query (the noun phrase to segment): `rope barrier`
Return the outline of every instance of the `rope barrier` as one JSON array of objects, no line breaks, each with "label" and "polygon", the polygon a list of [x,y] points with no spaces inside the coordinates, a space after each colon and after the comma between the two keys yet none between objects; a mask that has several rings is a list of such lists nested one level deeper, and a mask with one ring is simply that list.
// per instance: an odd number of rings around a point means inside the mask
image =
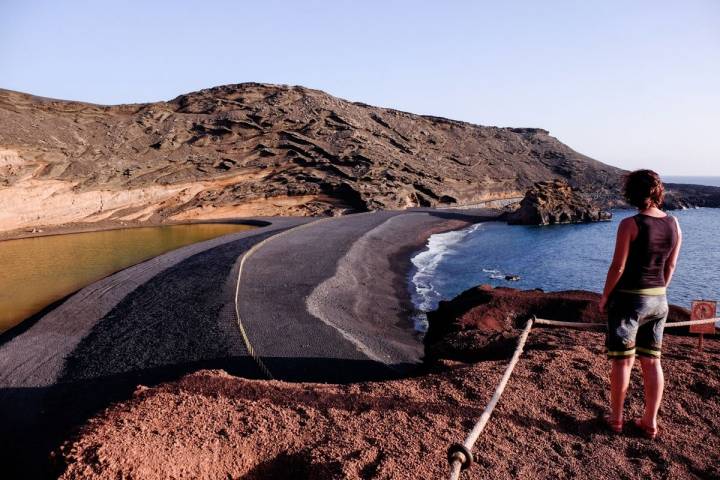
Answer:
[{"label": "rope barrier", "polygon": [[[534,324],[552,326],[583,329],[606,328],[605,323],[572,322],[544,319],[533,316],[526,324],[518,340],[518,344],[501,380],[497,387],[493,396],[478,420],[463,443],[458,443],[451,445],[448,451],[448,461],[450,465],[450,480],[459,480],[462,470],[468,469],[474,461],[472,450],[477,440],[484,429],[495,407],[498,402],[521,355],[528,336]],[[670,328],[713,323],[720,321],[720,317],[707,319],[665,323],[665,328]]]},{"label": "rope barrier", "polygon": [[557,326],[562,327],[582,329],[601,328],[606,328],[606,323],[573,322],[552,320],[536,318],[535,323],[540,325]]},{"label": "rope barrier", "polygon": [[[606,329],[606,323],[579,322],[573,322],[552,320],[539,318],[535,318],[535,323],[539,325],[557,326],[570,328],[585,329],[599,328]],[[720,321],[720,317],[716,318],[697,320],[674,322],[669,322],[665,324],[665,328],[675,328],[694,325],[708,324]]]},{"label": "rope barrier", "polygon": [[715,318],[699,320],[695,320],[678,322],[671,322],[665,324],[665,328],[679,327],[697,325],[713,323],[720,321],[720,317]]},{"label": "rope barrier", "polygon": [[458,480],[460,475],[461,470],[467,469],[473,463],[472,449],[479,436],[482,432],[486,425],[507,384],[512,373],[521,355],[528,336],[533,325],[534,317],[528,320],[519,338],[517,347],[493,396],[475,425],[462,444],[455,444],[451,446],[448,452],[448,459],[451,465],[451,480]]},{"label": "rope barrier", "polygon": [[247,259],[256,249],[260,245],[264,243],[264,242],[273,236],[256,244],[242,256],[238,269],[238,273],[236,285],[235,297],[234,304],[235,302],[236,321],[244,344],[249,355],[255,362],[260,370],[267,378],[272,380],[274,377],[262,360],[256,353],[245,330],[239,310],[239,301],[240,281],[244,265]]}]

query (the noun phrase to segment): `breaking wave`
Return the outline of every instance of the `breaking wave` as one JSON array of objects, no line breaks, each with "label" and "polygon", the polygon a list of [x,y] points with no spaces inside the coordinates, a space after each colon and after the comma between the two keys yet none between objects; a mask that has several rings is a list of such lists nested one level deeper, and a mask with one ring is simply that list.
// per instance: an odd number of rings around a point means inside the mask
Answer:
[{"label": "breaking wave", "polygon": [[435,309],[443,297],[435,282],[437,268],[446,256],[458,251],[457,247],[466,237],[480,228],[482,224],[478,223],[464,229],[432,235],[428,240],[426,249],[414,256],[411,260],[413,267],[411,274],[411,295],[413,303],[419,312],[415,315],[414,324],[416,331],[423,332],[427,331],[427,321],[425,312]]}]

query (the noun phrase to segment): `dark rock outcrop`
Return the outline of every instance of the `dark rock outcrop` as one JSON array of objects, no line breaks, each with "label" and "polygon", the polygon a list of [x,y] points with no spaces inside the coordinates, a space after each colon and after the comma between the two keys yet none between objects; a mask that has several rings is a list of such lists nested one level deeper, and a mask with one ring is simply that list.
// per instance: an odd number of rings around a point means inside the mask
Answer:
[{"label": "dark rock outcrop", "polygon": [[[481,285],[465,291],[450,301],[441,301],[437,310],[428,313],[429,328],[424,339],[426,360],[432,362],[442,358],[463,361],[477,361],[482,359],[505,358],[511,355],[517,340],[518,330],[530,316],[564,321],[605,323],[605,320],[596,307],[601,295],[592,292],[578,290],[546,293],[541,290],[521,290],[510,288]],[[690,311],[671,304],[668,322],[689,320]],[[672,333],[682,333],[675,329]]]},{"label": "dark rock outcrop", "polygon": [[537,183],[527,191],[517,210],[506,215],[509,224],[542,225],[593,222],[611,219],[611,213],[603,210],[600,206],[582,195],[563,180],[555,180]]},{"label": "dark rock outcrop", "polygon": [[692,208],[697,207],[705,207],[720,208],[720,187],[700,185],[665,183],[666,193],[664,208],[671,210]]}]

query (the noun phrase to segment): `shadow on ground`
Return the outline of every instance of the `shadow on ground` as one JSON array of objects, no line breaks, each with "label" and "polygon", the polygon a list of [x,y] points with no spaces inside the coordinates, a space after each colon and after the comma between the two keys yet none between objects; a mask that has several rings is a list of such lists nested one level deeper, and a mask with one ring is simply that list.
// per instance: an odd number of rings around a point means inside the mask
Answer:
[{"label": "shadow on ground", "polygon": [[[44,388],[12,388],[0,389],[0,436],[3,446],[0,450],[0,460],[4,479],[35,479],[56,478],[62,471],[63,466],[56,463],[50,453],[58,447],[91,417],[115,402],[130,398],[138,385],[151,386],[175,380],[186,374],[203,369],[222,369],[233,375],[258,379],[265,378],[252,358],[244,356],[166,366],[104,377],[67,382]],[[410,369],[411,365],[398,365],[393,369],[368,361],[346,360],[319,358],[263,358],[265,363],[278,380],[341,383],[398,378]]]}]

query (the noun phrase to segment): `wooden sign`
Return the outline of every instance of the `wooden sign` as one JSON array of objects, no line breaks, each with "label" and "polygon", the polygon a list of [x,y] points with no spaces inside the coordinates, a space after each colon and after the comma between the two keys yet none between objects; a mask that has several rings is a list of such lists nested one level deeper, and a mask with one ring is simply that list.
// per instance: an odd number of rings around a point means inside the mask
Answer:
[{"label": "wooden sign", "polygon": [[[705,300],[692,301],[691,314],[691,320],[699,320],[712,318],[716,317],[717,302]],[[707,334],[715,334],[715,323],[707,323],[709,324],[691,325],[690,328],[690,333]]]},{"label": "wooden sign", "polygon": [[[691,320],[699,320],[712,318],[716,318],[716,310],[717,304],[715,301],[699,300],[692,302],[691,313]],[[699,335],[698,351],[703,352],[703,337],[705,333],[711,334],[715,334],[715,323],[707,323],[709,324],[690,325],[690,333],[698,333]]]}]

